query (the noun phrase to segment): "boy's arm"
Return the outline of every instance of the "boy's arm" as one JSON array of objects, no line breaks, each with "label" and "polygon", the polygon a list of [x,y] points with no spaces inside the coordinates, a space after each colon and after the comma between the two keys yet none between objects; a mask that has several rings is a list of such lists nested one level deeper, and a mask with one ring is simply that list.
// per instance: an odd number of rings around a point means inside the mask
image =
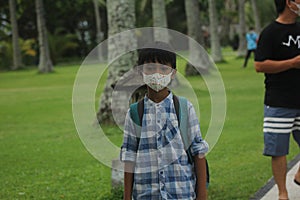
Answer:
[{"label": "boy's arm", "polygon": [[133,171],[134,167],[134,163],[132,162],[125,162],[124,165],[124,195],[123,199],[126,200],[131,200],[132,198],[133,179],[134,176]]},{"label": "boy's arm", "polygon": [[135,130],[134,123],[131,119],[130,114],[130,110],[128,110],[125,121],[124,132],[123,144],[121,148],[120,156],[120,160],[125,163],[124,164],[124,188],[123,199],[126,200],[130,200],[132,199],[132,195],[134,174],[135,163],[137,147],[138,144],[136,135]]},{"label": "boy's arm", "polygon": [[194,160],[196,177],[196,196],[197,196],[196,200],[206,200],[207,198],[206,180],[207,179],[206,174],[206,162],[205,157],[200,158],[199,155],[195,155],[197,156],[194,156]]}]

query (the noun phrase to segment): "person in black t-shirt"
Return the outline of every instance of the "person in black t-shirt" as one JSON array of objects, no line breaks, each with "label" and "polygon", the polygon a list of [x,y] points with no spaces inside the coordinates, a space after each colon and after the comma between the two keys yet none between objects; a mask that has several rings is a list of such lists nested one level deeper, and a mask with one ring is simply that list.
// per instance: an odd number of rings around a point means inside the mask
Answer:
[{"label": "person in black t-shirt", "polygon": [[[272,167],[274,178],[279,190],[279,199],[288,199],[288,193],[286,187],[286,175],[287,171],[286,156],[289,152],[289,140],[291,132],[300,147],[300,24],[295,21],[300,14],[300,0],[274,0],[275,2],[277,11],[279,15],[277,19],[264,29],[260,35],[257,48],[255,54],[255,67],[256,71],[265,73],[264,128],[264,155],[268,156],[272,156]],[[300,186],[300,166],[293,181]]]}]

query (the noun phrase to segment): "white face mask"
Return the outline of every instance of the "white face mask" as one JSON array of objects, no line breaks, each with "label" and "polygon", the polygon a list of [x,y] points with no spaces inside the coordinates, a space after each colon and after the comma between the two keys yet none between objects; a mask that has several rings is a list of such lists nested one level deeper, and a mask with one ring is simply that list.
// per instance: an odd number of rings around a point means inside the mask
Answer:
[{"label": "white face mask", "polygon": [[163,89],[168,86],[168,85],[171,81],[172,72],[166,75],[160,74],[161,73],[156,73],[148,75],[143,73],[143,77],[144,83],[157,92],[161,91]]},{"label": "white face mask", "polygon": [[297,6],[298,10],[294,10],[291,8],[289,9],[298,15],[299,17],[300,15],[300,4],[299,4],[295,2],[292,1],[290,2]]}]

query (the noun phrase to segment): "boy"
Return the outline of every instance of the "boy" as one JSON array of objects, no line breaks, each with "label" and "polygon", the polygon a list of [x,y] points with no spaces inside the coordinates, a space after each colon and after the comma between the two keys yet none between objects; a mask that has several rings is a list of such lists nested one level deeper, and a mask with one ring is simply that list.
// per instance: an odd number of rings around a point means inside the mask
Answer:
[{"label": "boy", "polygon": [[144,111],[142,121],[142,126],[139,134],[128,110],[125,122],[124,135],[124,139],[120,154],[120,158],[124,163],[124,200],[135,199],[156,199],[192,199],[203,200],[207,199],[206,182],[206,169],[205,154],[208,150],[208,144],[202,139],[198,120],[194,109],[191,103],[187,102],[188,113],[184,113],[188,116],[188,135],[190,142],[191,152],[194,161],[190,163],[184,147],[180,131],[173,100],[173,94],[167,87],[171,80],[175,77],[176,71],[176,54],[172,50],[168,44],[161,42],[156,42],[150,47],[144,48],[140,50],[139,55],[138,64],[143,76],[144,81],[147,86],[147,93],[144,99]]}]

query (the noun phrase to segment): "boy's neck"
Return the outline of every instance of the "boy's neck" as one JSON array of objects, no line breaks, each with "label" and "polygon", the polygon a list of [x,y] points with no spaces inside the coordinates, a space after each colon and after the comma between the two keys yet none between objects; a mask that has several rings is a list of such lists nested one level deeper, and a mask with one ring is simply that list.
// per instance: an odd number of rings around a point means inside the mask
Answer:
[{"label": "boy's neck", "polygon": [[148,90],[147,97],[153,101],[153,102],[158,103],[162,101],[168,96],[170,92],[168,88],[164,88],[164,89],[158,92],[155,91],[148,87]]}]

